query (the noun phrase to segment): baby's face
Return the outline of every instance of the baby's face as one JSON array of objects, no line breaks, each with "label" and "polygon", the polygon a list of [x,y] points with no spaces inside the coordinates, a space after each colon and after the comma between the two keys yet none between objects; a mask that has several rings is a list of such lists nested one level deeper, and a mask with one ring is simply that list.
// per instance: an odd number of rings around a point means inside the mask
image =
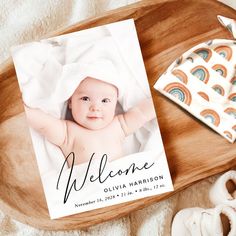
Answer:
[{"label": "baby's face", "polygon": [[118,93],[116,87],[108,83],[89,77],[88,77],[82,81],[75,91],[71,98],[69,102],[69,107],[72,111],[72,115],[75,121],[80,125],[88,129],[92,130],[96,130],[101,129],[107,126],[114,118],[117,101]]}]

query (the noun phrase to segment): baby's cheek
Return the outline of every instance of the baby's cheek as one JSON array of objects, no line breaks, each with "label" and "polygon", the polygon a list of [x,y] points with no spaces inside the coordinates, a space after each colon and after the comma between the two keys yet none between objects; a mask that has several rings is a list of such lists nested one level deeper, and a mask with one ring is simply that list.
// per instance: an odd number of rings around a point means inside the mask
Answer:
[{"label": "baby's cheek", "polygon": [[115,115],[115,112],[111,112],[109,115],[109,120],[112,121]]}]

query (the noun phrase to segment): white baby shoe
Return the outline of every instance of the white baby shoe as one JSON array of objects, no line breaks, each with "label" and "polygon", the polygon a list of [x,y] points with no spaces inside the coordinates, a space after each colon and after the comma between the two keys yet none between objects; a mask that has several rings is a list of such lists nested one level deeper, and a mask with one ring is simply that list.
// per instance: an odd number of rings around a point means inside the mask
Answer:
[{"label": "white baby shoe", "polygon": [[209,197],[211,201],[214,205],[223,204],[233,207],[235,210],[236,208],[236,171],[232,170],[231,170],[221,175],[212,186],[209,192]]},{"label": "white baby shoe", "polygon": [[216,207],[211,209],[195,208],[190,208],[184,209],[178,212],[174,218],[172,226],[171,236],[226,236],[224,235],[231,236],[236,236],[236,212],[230,207],[223,205],[219,205]]}]

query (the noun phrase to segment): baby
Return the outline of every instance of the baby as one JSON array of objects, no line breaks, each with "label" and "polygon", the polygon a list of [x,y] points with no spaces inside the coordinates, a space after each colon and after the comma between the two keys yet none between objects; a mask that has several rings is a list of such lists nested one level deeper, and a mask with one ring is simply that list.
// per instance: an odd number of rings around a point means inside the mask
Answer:
[{"label": "baby", "polygon": [[[143,126],[147,122],[155,118],[155,113],[153,104],[151,98],[143,100],[134,107],[126,112],[122,114],[115,115],[115,112],[118,99],[118,89],[113,85],[91,77],[86,77],[78,86],[69,100],[68,105],[73,117],[74,121],[57,119],[49,115],[38,109],[33,109],[25,106],[26,115],[30,126],[43,136],[50,142],[59,146],[66,158],[72,151],[75,155],[75,164],[79,164],[88,162],[94,152],[96,158],[100,158],[106,153],[109,161],[122,157],[122,144],[126,136],[131,134]],[[72,163],[68,158],[68,166],[71,167]]]}]

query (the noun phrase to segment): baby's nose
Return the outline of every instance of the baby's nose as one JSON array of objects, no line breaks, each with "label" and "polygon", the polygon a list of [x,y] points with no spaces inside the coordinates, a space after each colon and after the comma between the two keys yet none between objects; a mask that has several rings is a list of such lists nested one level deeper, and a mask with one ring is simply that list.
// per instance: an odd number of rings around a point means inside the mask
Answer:
[{"label": "baby's nose", "polygon": [[95,103],[91,105],[90,108],[91,111],[100,111],[100,106],[97,104]]}]

